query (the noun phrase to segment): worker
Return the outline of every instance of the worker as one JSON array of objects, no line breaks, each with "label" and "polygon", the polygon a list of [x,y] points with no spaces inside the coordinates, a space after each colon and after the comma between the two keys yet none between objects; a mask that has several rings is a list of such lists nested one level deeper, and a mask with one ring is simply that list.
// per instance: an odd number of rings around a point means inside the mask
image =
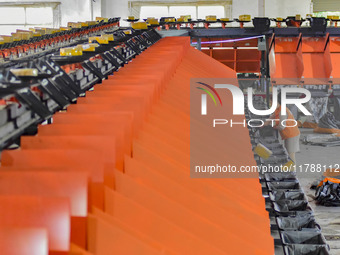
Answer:
[{"label": "worker", "polygon": [[[284,142],[284,145],[291,159],[296,163],[295,153],[300,150],[300,146],[299,142],[300,138],[300,132],[295,120],[294,116],[288,108],[286,108],[286,115],[281,115],[281,93],[279,93],[278,98],[278,103],[277,107],[275,111],[264,124],[264,126],[267,126],[274,122],[274,128],[278,130],[280,134],[281,138]],[[282,125],[282,121],[286,120],[284,126]],[[271,121],[275,119],[275,122]]]}]

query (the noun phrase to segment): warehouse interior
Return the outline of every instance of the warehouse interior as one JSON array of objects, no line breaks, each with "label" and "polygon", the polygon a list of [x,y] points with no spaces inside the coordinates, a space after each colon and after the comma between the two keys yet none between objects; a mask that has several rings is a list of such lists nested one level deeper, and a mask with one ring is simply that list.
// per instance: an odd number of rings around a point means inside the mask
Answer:
[{"label": "warehouse interior", "polygon": [[7,255],[125,255],[161,254],[174,255],[202,254],[251,255],[340,255],[340,2],[336,0],[114,0],[0,0],[0,253]]}]

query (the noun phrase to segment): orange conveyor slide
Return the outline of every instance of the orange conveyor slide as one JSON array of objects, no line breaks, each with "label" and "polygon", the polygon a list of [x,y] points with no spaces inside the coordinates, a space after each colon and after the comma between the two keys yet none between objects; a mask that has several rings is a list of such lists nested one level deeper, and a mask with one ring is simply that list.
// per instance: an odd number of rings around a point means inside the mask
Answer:
[{"label": "orange conveyor slide", "polygon": [[[1,159],[0,176],[0,248],[2,254],[53,255],[69,254],[74,255],[149,254],[188,254],[274,255],[274,244],[270,232],[270,223],[258,179],[191,179],[189,168],[190,146],[189,86],[191,77],[237,77],[235,72],[217,61],[191,47],[189,37],[173,37],[162,39],[108,79],[68,108],[66,112],[57,113],[53,119],[53,124],[40,126],[35,137],[22,136],[20,149],[3,151]],[[250,142],[245,142],[241,153],[246,162],[253,161]],[[229,146],[225,153],[231,156],[235,149]]]}]

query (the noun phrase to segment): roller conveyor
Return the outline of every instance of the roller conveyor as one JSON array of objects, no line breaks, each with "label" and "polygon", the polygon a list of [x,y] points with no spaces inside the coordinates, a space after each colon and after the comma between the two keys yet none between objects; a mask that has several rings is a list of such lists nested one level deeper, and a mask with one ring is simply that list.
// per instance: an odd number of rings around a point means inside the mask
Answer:
[{"label": "roller conveyor", "polygon": [[[1,123],[0,132],[1,136],[0,145],[2,149],[14,142],[18,142],[20,135],[31,132],[35,132],[37,124],[50,119],[55,112],[65,109],[71,104],[76,102],[79,96],[84,96],[86,91],[90,89],[96,84],[106,78],[125,64],[159,39],[153,30],[142,32],[135,32],[124,39],[123,34],[118,30],[114,30],[120,42],[111,45],[99,47],[97,51],[92,54],[86,54],[80,57],[63,57],[56,55],[56,51],[49,51],[37,56],[24,57],[10,62],[4,63],[1,72],[1,97],[3,101],[3,106],[1,110]],[[10,71],[16,69],[26,69],[24,68],[35,69],[39,72],[36,76],[16,76]],[[125,42],[134,40],[137,41],[129,46],[124,44]],[[72,65],[78,66],[74,69],[68,70],[67,66]]]}]

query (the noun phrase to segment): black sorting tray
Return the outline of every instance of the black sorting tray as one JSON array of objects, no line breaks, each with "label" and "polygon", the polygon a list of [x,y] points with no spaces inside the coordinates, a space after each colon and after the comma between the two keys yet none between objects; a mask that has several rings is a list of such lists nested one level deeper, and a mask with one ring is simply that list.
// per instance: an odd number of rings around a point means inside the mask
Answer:
[{"label": "black sorting tray", "polygon": [[297,179],[296,174],[293,172],[287,172],[283,173],[266,173],[265,176],[266,181],[296,181]]},{"label": "black sorting tray", "polygon": [[278,200],[280,201],[273,202],[273,207],[275,212],[279,215],[284,216],[295,215],[295,212],[300,211],[312,211],[312,210],[309,206],[308,201],[304,200]]},{"label": "black sorting tray", "polygon": [[312,229],[321,229],[321,228],[316,222],[314,217],[311,213],[307,213],[305,214],[301,214],[294,217],[277,217],[276,219],[279,229],[284,230],[293,230]]},{"label": "black sorting tray", "polygon": [[285,255],[329,255],[329,246],[327,245],[314,245],[294,244],[289,244],[284,246]]},{"label": "black sorting tray", "polygon": [[51,56],[51,60],[55,61],[57,63],[62,66],[63,65],[73,64],[76,63],[80,63],[84,61],[89,59],[90,57],[89,55],[85,54],[84,54],[80,56],[61,56],[59,55]]},{"label": "black sorting tray", "polygon": [[301,188],[299,183],[296,179],[295,181],[284,181],[268,182],[267,185],[269,190],[288,190],[286,191],[293,190],[301,190]]},{"label": "black sorting tray", "polygon": [[306,200],[305,196],[303,192],[298,190],[299,191],[284,191],[276,190],[278,191],[274,191],[270,192],[270,198],[273,202],[283,200]]},{"label": "black sorting tray", "polygon": [[309,244],[316,245],[314,244],[325,245],[326,241],[320,230],[310,229],[312,230],[300,231],[282,231],[281,233],[282,241],[284,245],[289,244]]}]

